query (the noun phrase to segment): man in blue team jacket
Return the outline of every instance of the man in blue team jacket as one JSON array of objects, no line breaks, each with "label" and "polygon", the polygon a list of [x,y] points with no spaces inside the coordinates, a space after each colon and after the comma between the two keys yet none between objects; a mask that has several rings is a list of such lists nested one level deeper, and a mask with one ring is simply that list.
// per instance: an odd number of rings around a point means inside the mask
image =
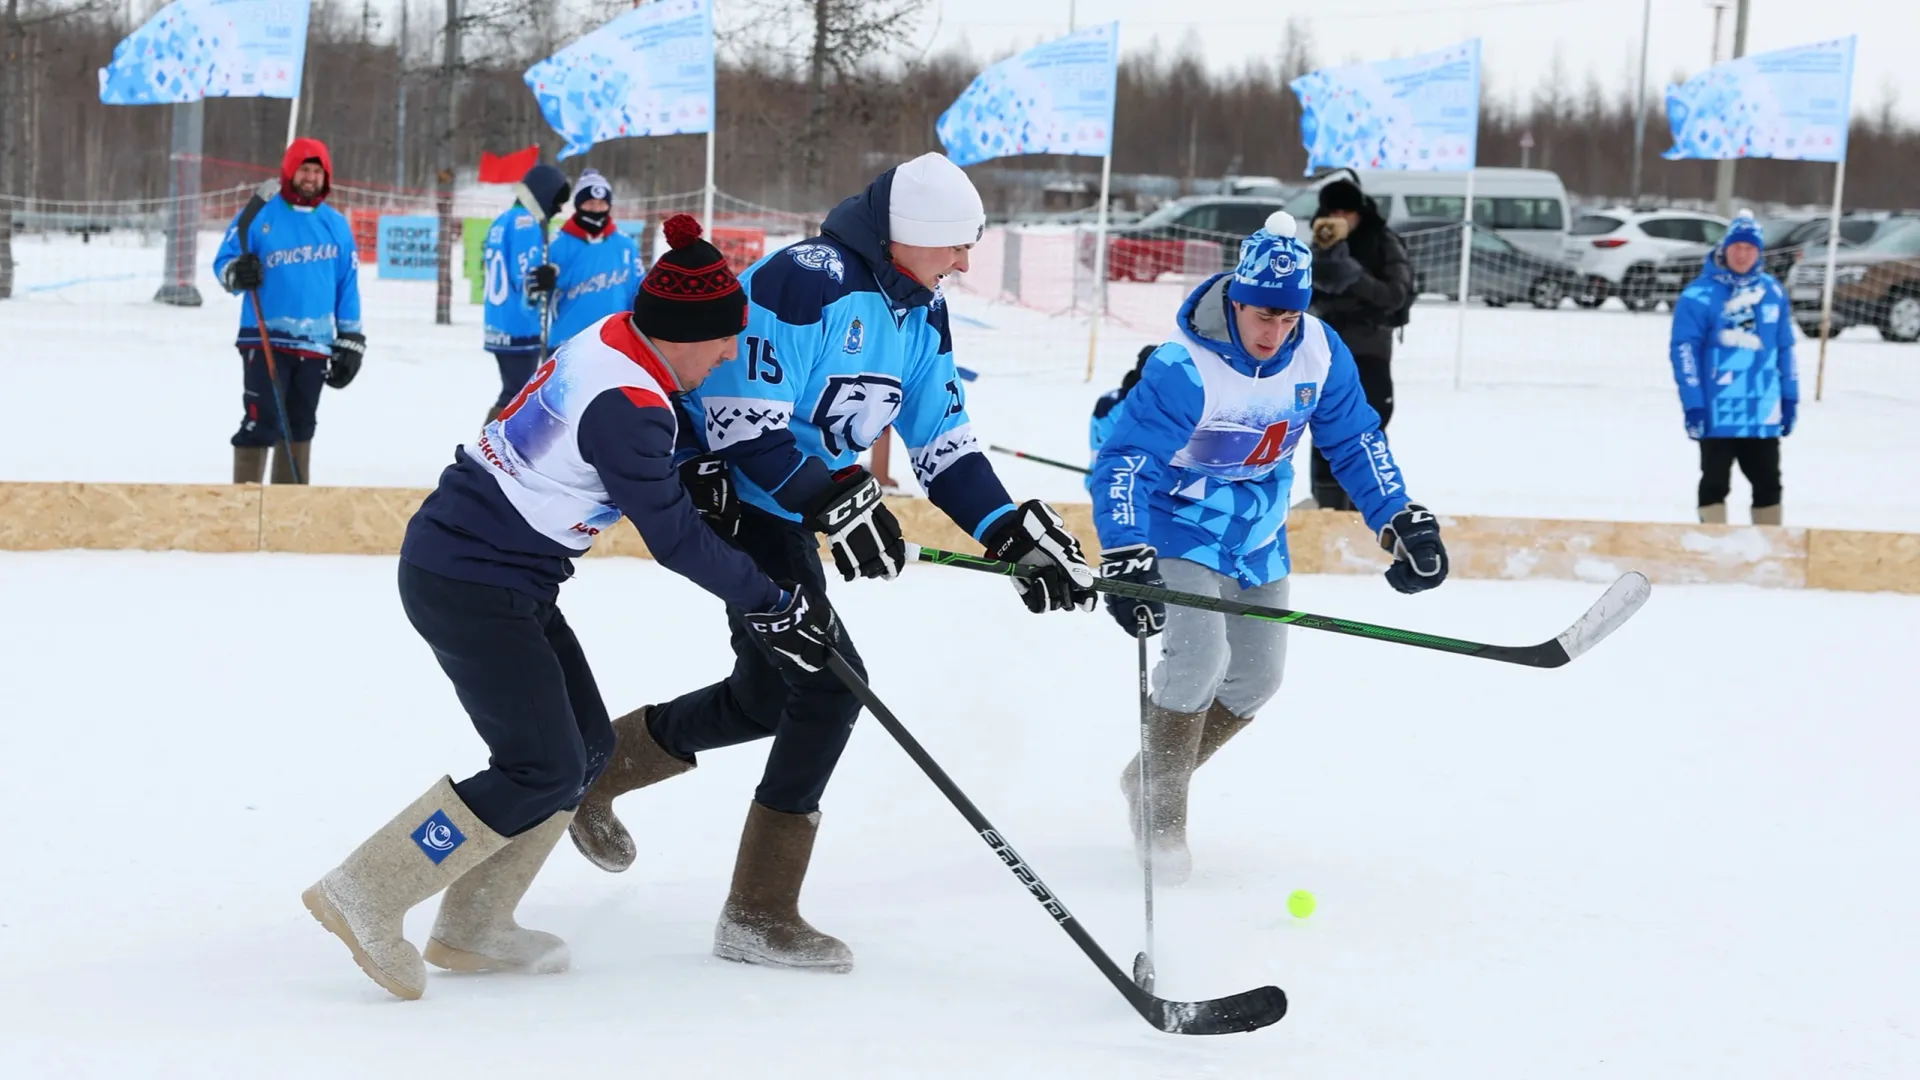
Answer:
[{"label": "man in blue team jacket", "polygon": [[[771,576],[823,592],[826,583],[815,532],[824,533],[842,578],[894,577],[905,562],[904,542],[875,480],[856,460],[891,426],[900,432],[928,497],[995,557],[1036,566],[1039,576],[1015,581],[1030,611],[1093,610],[1092,573],[1058,515],[1038,499],[1015,505],[972,435],[939,282],[968,267],[968,251],[984,230],[983,204],[964,172],[937,153],[890,170],[828,215],[822,234],[764,257],[742,276],[750,307],[739,353],[684,400],[704,452],[682,467],[690,489],[720,530]],[[615,720],[617,752],[582,804],[570,830],[583,854],[606,870],[623,870],[634,860],[634,842],[610,809],[613,797],[691,769],[697,752],[772,736],[773,742],[743,837],[730,897],[716,929],[715,953],[744,962],[844,971],[853,963],[848,947],[800,918],[796,902],[810,858],[813,830],[771,830],[766,822],[818,819],[820,800],[861,706],[830,672],[796,676],[777,667],[729,611],[736,665],[728,679]],[[865,672],[851,639],[843,636],[838,648],[852,668]]]},{"label": "man in blue team jacket", "polygon": [[[1176,337],[1151,356],[1095,459],[1092,476],[1095,523],[1102,541],[1101,577],[1264,606],[1287,607],[1289,566],[1285,533],[1294,451],[1306,429],[1380,542],[1396,558],[1385,577],[1401,593],[1421,592],[1443,583],[1449,566],[1434,515],[1412,501],[1347,347],[1336,332],[1305,311],[1312,300],[1311,251],[1296,239],[1294,219],[1280,211],[1244,242],[1236,271],[1210,278],[1189,296],[1175,320]],[[1184,881],[1191,867],[1185,836],[1188,791],[1194,770],[1244,727],[1279,688],[1285,662],[1285,625],[1107,595],[1108,609],[1128,635],[1164,630],[1161,659],[1145,720],[1151,836],[1143,835],[1138,757],[1121,775],[1140,852],[1166,881]]]},{"label": "man in blue team jacket", "polygon": [[616,227],[611,214],[612,189],[604,175],[589,169],[576,182],[572,198],[574,212],[550,247],[549,264],[536,268],[530,290],[538,300],[551,293],[554,310],[548,345],[553,349],[604,317],[629,309],[634,302],[642,273],[636,240]]},{"label": "man in blue team jacket", "polygon": [[[230,293],[257,292],[274,356],[278,393],[269,374],[253,302],[243,302],[237,343],[244,365],[244,417],[233,438],[235,483],[260,483],[273,447],[272,482],[309,481],[308,463],[322,385],[346,388],[360,368],[366,345],[362,330],[355,245],[346,218],[323,202],[330,191],[330,155],[321,141],[303,137],[290,144],[282,159],[279,194],[267,200],[248,225],[243,254],[237,217],[215,257],[213,270]],[[275,398],[285,400],[287,416],[282,417]],[[291,462],[283,448],[284,443],[291,443]]]},{"label": "man in blue team jacket", "polygon": [[525,384],[543,358],[543,313],[548,295],[529,291],[535,269],[545,264],[547,222],[566,204],[570,185],[564,173],[553,165],[541,164],[530,169],[515,187],[516,203],[492,222],[484,246],[485,293],[484,346],[497,360],[502,387],[485,420],[490,424]]},{"label": "man in blue team jacket", "polygon": [[1670,354],[1688,436],[1700,443],[1701,475],[1698,491],[1699,520],[1725,524],[1732,468],[1736,460],[1752,486],[1752,522],[1779,526],[1782,516],[1779,439],[1792,434],[1797,414],[1798,387],[1789,301],[1779,283],[1762,269],[1762,232],[1749,213],[1742,212],[1674,307]]}]

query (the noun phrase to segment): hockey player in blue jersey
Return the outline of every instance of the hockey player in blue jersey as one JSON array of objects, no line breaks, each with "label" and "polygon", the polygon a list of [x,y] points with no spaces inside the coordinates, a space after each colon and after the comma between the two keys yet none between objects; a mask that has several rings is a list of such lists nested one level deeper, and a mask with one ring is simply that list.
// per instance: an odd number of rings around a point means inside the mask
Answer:
[{"label": "hockey player in blue jersey", "polygon": [[607,315],[631,308],[640,280],[640,257],[635,239],[616,228],[611,213],[612,188],[604,176],[590,169],[577,180],[572,197],[573,213],[549,248],[549,264],[536,268],[532,290],[536,295],[551,292],[554,311],[549,337],[550,343],[564,342]]},{"label": "hockey player in blue jersey", "polygon": [[[939,154],[929,154],[885,173],[827,216],[822,235],[774,252],[742,275],[751,303],[740,353],[685,402],[706,452],[683,467],[719,527],[767,573],[825,589],[816,533],[824,533],[841,577],[894,577],[906,558],[900,529],[858,457],[891,425],[901,434],[928,498],[997,557],[1036,566],[1040,575],[1015,582],[1029,611],[1093,610],[1092,573],[1058,515],[1038,499],[1015,505],[972,435],[939,282],[968,265],[968,252],[985,227],[981,200],[963,171]],[[830,673],[796,675],[775,668],[729,613],[736,663],[728,679],[615,720],[619,751],[576,815],[571,834],[585,856],[607,870],[624,870],[635,857],[635,843],[611,809],[613,797],[693,769],[698,752],[771,736],[774,741],[743,832],[732,888],[716,930],[715,953],[738,961],[842,971],[852,967],[847,945],[813,928],[796,909],[817,829],[821,797],[860,711],[858,700]],[[856,670],[865,671],[850,639],[839,649]]]},{"label": "hockey player in blue jersey", "polygon": [[1669,352],[1688,436],[1700,444],[1701,477],[1697,495],[1700,521],[1725,524],[1732,468],[1736,460],[1752,486],[1751,516],[1754,524],[1779,525],[1783,522],[1779,440],[1793,432],[1797,414],[1798,387],[1790,304],[1783,288],[1762,268],[1762,230],[1745,211],[1735,219],[1694,282],[1688,285],[1675,305]]},{"label": "hockey player in blue jersey", "polygon": [[491,223],[483,250],[485,292],[484,346],[496,358],[502,387],[485,420],[490,423],[510,402],[545,357],[544,305],[551,295],[552,282],[544,293],[531,290],[537,269],[546,265],[544,239],[548,223],[566,205],[570,185],[564,173],[553,165],[539,164],[530,169],[515,187],[516,203]]},{"label": "hockey player in blue jersey", "polygon": [[[1159,346],[1150,344],[1139,349],[1135,366],[1123,377],[1120,386],[1104,394],[1096,400],[1090,417],[1088,434],[1090,453],[1096,457],[1118,422],[1126,396],[1138,382],[1143,368]],[[1092,479],[1090,472],[1085,484],[1091,491]]]},{"label": "hockey player in blue jersey", "polygon": [[[228,229],[212,265],[216,275],[229,293],[257,292],[274,361],[271,379],[253,302],[243,302],[237,344],[243,360],[243,419],[232,439],[235,483],[261,483],[271,447],[273,483],[306,482],[322,386],[344,389],[358,373],[365,352],[354,241],[346,218],[324,202],[331,189],[330,153],[320,140],[300,137],[287,146],[281,165],[280,190],[249,218],[245,210]],[[277,401],[284,401],[287,416],[282,417]],[[240,229],[245,223],[244,253]]]},{"label": "hockey player in blue jersey", "polygon": [[634,311],[607,316],[561,346],[499,416],[463,447],[408,525],[400,560],[399,589],[404,612],[432,651],[489,750],[488,768],[456,784],[444,776],[303,895],[303,902],[325,928],[342,939],[366,974],[398,997],[419,998],[426,982],[422,955],[402,935],[408,909],[446,889],[423,960],[452,971],[554,972],[569,966],[567,946],[554,935],[517,926],[513,911],[573,816],[571,811],[615,749],[613,730],[583,650],[557,604],[559,589],[596,536],[624,516],[631,520],[657,561],[721,599],[772,663],[797,672],[819,671],[839,632],[823,594],[807,584],[777,583],[708,528],[688,499],[672,460],[681,418],[673,403],[734,353],[747,302],[718,249],[701,241],[695,224],[656,266]]},{"label": "hockey player in blue jersey", "polygon": [[[1177,337],[1154,352],[1094,462],[1092,490],[1104,577],[1255,605],[1286,607],[1289,569],[1285,530],[1295,448],[1307,429],[1384,548],[1395,555],[1386,579],[1403,594],[1434,588],[1444,581],[1449,566],[1434,515],[1410,499],[1375,412],[1362,394],[1354,360],[1337,334],[1305,311],[1312,300],[1310,250],[1295,238],[1295,221],[1281,211],[1243,242],[1237,269],[1208,279],[1187,298],[1175,322]],[[1164,631],[1145,726],[1152,836],[1141,838],[1139,757],[1121,775],[1136,839],[1158,878],[1178,883],[1191,872],[1186,837],[1187,798],[1193,771],[1250,721],[1279,688],[1285,661],[1286,625],[1107,595],[1108,610],[1127,633]]]}]

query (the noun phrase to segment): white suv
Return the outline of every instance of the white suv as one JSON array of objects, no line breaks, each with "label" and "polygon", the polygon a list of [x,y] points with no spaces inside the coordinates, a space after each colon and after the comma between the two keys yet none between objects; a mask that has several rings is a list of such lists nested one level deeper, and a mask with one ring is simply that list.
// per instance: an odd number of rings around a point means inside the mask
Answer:
[{"label": "white suv", "polygon": [[1669,256],[1686,253],[1703,253],[1723,237],[1729,222],[1715,215],[1685,210],[1637,210],[1626,208],[1609,208],[1585,213],[1575,219],[1564,242],[1563,253],[1584,278],[1585,292],[1575,298],[1582,307],[1597,307],[1610,295],[1618,295],[1630,310],[1651,310],[1657,303],[1656,264]]}]

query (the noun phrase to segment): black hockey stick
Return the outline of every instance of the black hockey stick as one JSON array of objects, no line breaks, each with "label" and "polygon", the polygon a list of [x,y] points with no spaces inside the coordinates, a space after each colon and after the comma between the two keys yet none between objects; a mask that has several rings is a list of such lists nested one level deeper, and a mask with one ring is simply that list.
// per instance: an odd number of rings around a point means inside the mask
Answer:
[{"label": "black hockey stick", "polygon": [[[278,413],[282,445],[289,467],[289,472],[296,486],[304,481],[291,448],[290,428],[284,401],[277,378],[275,359],[270,340],[270,336],[258,290],[252,289],[247,291],[255,316],[273,399]],[[251,224],[264,206],[266,199],[278,191],[278,180],[262,181],[243,209],[237,223],[237,241],[242,256],[248,254],[247,239]]]},{"label": "black hockey stick", "polygon": [[[1573,625],[1556,637],[1535,645],[1505,646],[1469,641],[1288,609],[1250,605],[1211,597],[1097,577],[1094,590],[1137,599],[1149,600],[1461,655],[1539,668],[1559,668],[1592,648],[1636,613],[1650,597],[1651,582],[1637,571],[1621,576]],[[909,544],[909,556],[923,562],[959,567],[1006,576],[1031,576],[1037,569],[993,559]]]},{"label": "black hockey stick", "polygon": [[1278,987],[1268,986],[1226,997],[1196,1002],[1173,1002],[1155,996],[1129,979],[958,787],[842,657],[835,650],[827,655],[828,667],[908,754],[1049,914],[1146,1021],[1163,1032],[1194,1035],[1220,1034],[1253,1031],[1279,1021],[1287,1011],[1287,997]]},{"label": "black hockey stick", "polygon": [[1044,457],[1018,450],[990,444],[989,450],[1051,466],[1085,475],[1091,472],[1090,468]]},{"label": "black hockey stick", "polygon": [[1152,857],[1153,826],[1149,726],[1150,695],[1148,658],[1149,614],[1145,609],[1137,609],[1136,628],[1141,748],[1137,773],[1140,831],[1137,848],[1143,871],[1144,930],[1142,951],[1135,955],[1132,974],[1134,982],[1149,993],[1154,989],[1156,973],[1153,961],[1154,943],[1154,891]]}]

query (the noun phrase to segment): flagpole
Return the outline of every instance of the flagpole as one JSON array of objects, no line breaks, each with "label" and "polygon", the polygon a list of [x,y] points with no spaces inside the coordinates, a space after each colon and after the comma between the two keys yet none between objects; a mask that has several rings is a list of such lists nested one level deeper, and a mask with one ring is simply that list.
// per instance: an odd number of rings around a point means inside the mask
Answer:
[{"label": "flagpole", "polygon": [[714,128],[711,124],[705,142],[705,182],[703,194],[703,214],[702,218],[711,237],[711,231],[715,227],[713,218],[715,197],[715,135]]},{"label": "flagpole", "polygon": [[1846,162],[1844,154],[1836,165],[1833,203],[1831,208],[1829,233],[1822,299],[1815,401],[1822,401],[1827,347],[1831,334],[1831,323],[1835,284],[1836,263]]},{"label": "flagpole", "polygon": [[1471,167],[1467,171],[1461,243],[1462,247],[1458,285],[1460,308],[1456,334],[1456,358],[1453,389],[1462,389],[1464,361],[1464,341],[1468,307],[1468,293],[1470,277],[1471,244],[1473,232],[1473,214],[1475,169]]},{"label": "flagpole", "polygon": [[1091,382],[1095,365],[1099,324],[1106,314],[1107,288],[1106,278],[1108,211],[1112,157],[1111,145],[1103,159],[1097,216],[1096,243],[1094,258],[1094,280],[1095,298],[1091,311],[1088,352],[1085,381]]},{"label": "flagpole", "polygon": [[298,112],[301,98],[297,88],[296,93],[290,100],[290,106],[285,145],[289,147],[296,137]]}]

